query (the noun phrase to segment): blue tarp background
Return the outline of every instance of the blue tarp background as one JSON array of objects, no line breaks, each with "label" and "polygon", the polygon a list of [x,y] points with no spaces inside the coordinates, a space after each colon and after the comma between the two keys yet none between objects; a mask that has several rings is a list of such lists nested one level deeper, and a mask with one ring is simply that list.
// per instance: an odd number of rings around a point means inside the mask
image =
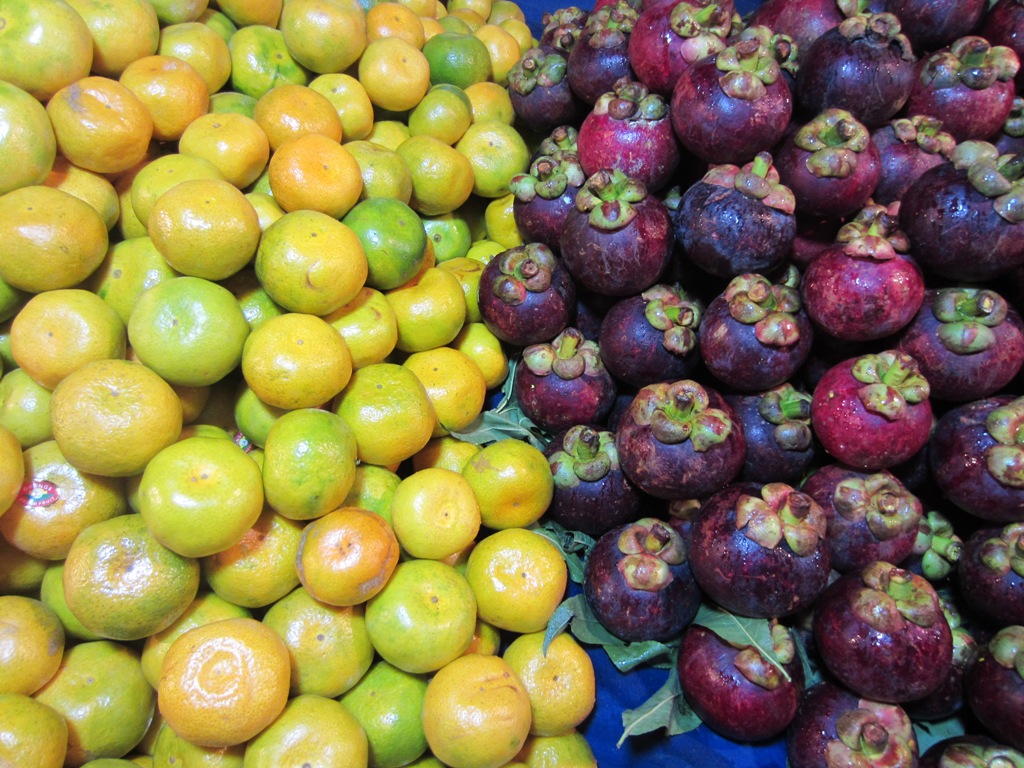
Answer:
[{"label": "blue tarp background", "polygon": [[[595,648],[589,651],[597,672],[598,697],[594,712],[581,727],[593,749],[601,768],[786,768],[785,744],[781,738],[767,744],[749,745],[738,744],[722,738],[703,726],[694,731],[668,738],[661,732],[630,738],[619,749],[615,746],[623,731],[621,716],[623,711],[640,705],[662,686],[669,672],[663,669],[643,668],[623,674],[614,667],[602,649]],[[525,14],[535,36],[539,38],[542,28],[541,19],[544,12],[575,4],[584,9],[591,6],[578,3],[558,3],[553,0],[519,0],[518,4]],[[737,11],[744,16],[760,3],[755,0],[736,0]]]}]

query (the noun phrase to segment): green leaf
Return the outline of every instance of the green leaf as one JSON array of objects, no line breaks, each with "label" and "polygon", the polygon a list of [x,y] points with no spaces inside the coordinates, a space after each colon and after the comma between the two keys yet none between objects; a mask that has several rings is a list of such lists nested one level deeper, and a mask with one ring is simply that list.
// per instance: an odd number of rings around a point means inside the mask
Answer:
[{"label": "green leaf", "polygon": [[770,629],[768,620],[738,616],[721,608],[703,601],[692,623],[705,627],[713,631],[726,642],[738,647],[751,646],[761,653],[763,657],[778,668],[786,680],[790,680],[790,676],[774,652]]},{"label": "green leaf", "polygon": [[593,538],[582,532],[570,530],[551,520],[544,520],[530,527],[531,529],[553,542],[560,550],[566,562],[570,578],[577,584],[583,584],[585,562],[588,554],[596,542]]},{"label": "green leaf", "polygon": [[965,723],[961,717],[956,715],[944,720],[928,722],[922,721],[913,724],[918,744],[919,754],[923,754],[930,747],[941,740],[952,737],[961,736],[966,733]]},{"label": "green leaf", "polygon": [[702,722],[686,703],[682,693],[676,665],[672,664],[666,682],[640,706],[622,713],[623,732],[615,746],[620,747],[628,737],[652,732],[664,728],[667,737],[695,730]]},{"label": "green leaf", "polygon": [[620,672],[626,672],[648,662],[653,666],[669,666],[666,659],[671,656],[675,646],[652,640],[648,641],[628,643],[623,645],[607,645],[603,648],[612,662]]},{"label": "green leaf", "polygon": [[608,631],[600,622],[582,595],[578,595],[563,602],[563,606],[570,601],[573,614],[570,625],[570,631],[579,642],[602,647],[615,667],[622,672],[626,672],[642,664],[666,657],[672,654],[674,646],[656,641],[634,642],[627,642]]},{"label": "green leaf", "polygon": [[553,613],[546,627],[542,651],[546,654],[547,648],[557,635],[561,634],[569,625],[578,608],[578,603],[584,600],[583,595],[575,595],[564,600]]},{"label": "green leaf", "polygon": [[791,628],[791,632],[798,657],[799,657],[804,674],[805,682],[805,688],[808,689],[823,679],[820,667],[810,656],[806,647],[803,634]]}]

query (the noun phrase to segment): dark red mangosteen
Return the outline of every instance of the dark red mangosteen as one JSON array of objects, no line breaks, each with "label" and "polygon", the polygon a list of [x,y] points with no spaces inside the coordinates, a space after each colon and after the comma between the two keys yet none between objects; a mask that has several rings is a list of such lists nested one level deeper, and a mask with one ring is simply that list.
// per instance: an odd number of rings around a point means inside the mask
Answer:
[{"label": "dark red mangosteen", "polygon": [[815,605],[813,627],[815,645],[825,666],[842,684],[863,697],[893,703],[902,703],[919,699],[936,689],[945,679],[952,663],[952,635],[935,590],[927,580],[887,562],[877,561],[842,576],[827,587]]},{"label": "dark red mangosteen", "polygon": [[994,626],[1009,624],[1024,625],[1024,522],[1009,524],[1000,528],[984,527],[973,532],[965,541],[958,565],[958,586],[968,606],[977,614]]},{"label": "dark red mangosteen", "polygon": [[628,45],[629,37],[638,17],[638,11],[625,0],[617,0],[590,13],[580,38],[569,53],[567,78],[574,93],[587,105],[593,105],[602,94],[612,90],[615,82],[622,77],[635,77],[629,61]]},{"label": "dark red mangosteen", "polygon": [[795,484],[805,476],[817,454],[813,433],[810,426],[811,396],[795,388],[792,383],[786,382],[766,391],[748,394],[737,393],[725,395],[742,425],[747,444],[746,458],[740,476],[741,480],[766,483],[775,481]]},{"label": "dark red mangosteen", "polygon": [[926,171],[947,161],[956,143],[951,135],[941,129],[941,121],[923,114],[893,119],[886,124],[871,131],[871,139],[880,152],[882,172],[872,198],[877,204],[888,205],[901,199],[906,189]]},{"label": "dark red mangosteen", "polygon": [[974,31],[982,18],[986,9],[986,0],[884,0],[885,10],[896,15],[901,21],[905,33],[918,52],[930,52],[952,43],[957,39]]},{"label": "dark red mangosteen", "polygon": [[967,734],[959,736],[952,736],[935,743],[926,750],[920,759],[919,768],[994,768],[1001,766],[1008,768],[1024,768],[1024,753],[1002,744],[988,736],[979,734]]},{"label": "dark red mangosteen", "polygon": [[577,124],[586,113],[586,107],[571,90],[567,78],[567,61],[564,55],[537,47],[526,50],[508,73],[508,93],[516,116],[523,124],[540,133],[545,133],[563,124]]},{"label": "dark red mangosteen", "polygon": [[1017,750],[1024,750],[1024,729],[1020,728],[1024,720],[1024,625],[1010,625],[999,630],[979,652],[972,663],[967,667],[964,677],[964,694],[971,711],[990,734],[1003,743]]},{"label": "dark red mangosteen", "polygon": [[539,242],[547,245],[557,254],[559,250],[559,240],[569,213],[574,208],[576,195],[587,178],[575,153],[557,150],[553,154],[540,156],[533,160],[527,173],[514,175],[509,183],[509,190],[514,195],[513,214],[518,229],[526,242]]},{"label": "dark red mangosteen", "polygon": [[954,716],[963,710],[964,705],[963,686],[963,674],[977,653],[978,643],[971,631],[965,626],[959,611],[953,598],[943,593],[938,593],[943,612],[952,634],[953,650],[952,662],[946,679],[935,689],[923,697],[903,704],[905,711],[916,721],[935,721],[944,720]]},{"label": "dark red mangosteen", "polygon": [[829,548],[826,539],[827,516],[812,497],[785,484],[740,482],[729,485],[709,496],[693,521],[690,532],[690,565],[699,586],[716,603],[732,613],[757,618],[772,618],[790,615],[812,606],[827,585],[830,573]]},{"label": "dark red mangosteen", "polygon": [[856,15],[869,7],[867,2],[855,0],[766,0],[755,7],[747,19],[748,26],[763,25],[779,33],[789,36],[797,46],[798,61],[802,61],[804,54],[816,39],[830,29],[836,27],[846,18]]},{"label": "dark red mangosteen", "polygon": [[[1001,45],[1011,48],[1017,55],[1019,59],[1024,59],[1024,3],[1019,0],[997,0],[989,5],[980,34],[993,45]],[[1024,92],[1024,68],[1016,74],[1016,84],[1018,92]]]}]

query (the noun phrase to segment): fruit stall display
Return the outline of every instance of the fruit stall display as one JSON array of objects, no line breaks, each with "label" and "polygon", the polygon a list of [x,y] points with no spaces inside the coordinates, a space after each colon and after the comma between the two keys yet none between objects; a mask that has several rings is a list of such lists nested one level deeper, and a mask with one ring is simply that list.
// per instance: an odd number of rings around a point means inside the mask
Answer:
[{"label": "fruit stall display", "polygon": [[1024,0],[600,0],[585,7],[524,0],[13,0],[0,7],[0,765],[49,766],[529,766],[991,766],[1024,768],[1024,193]]}]

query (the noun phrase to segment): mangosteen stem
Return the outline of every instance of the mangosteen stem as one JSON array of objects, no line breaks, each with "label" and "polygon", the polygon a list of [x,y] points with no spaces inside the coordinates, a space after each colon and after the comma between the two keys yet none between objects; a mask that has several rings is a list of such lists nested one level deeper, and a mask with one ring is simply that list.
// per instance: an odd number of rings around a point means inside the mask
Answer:
[{"label": "mangosteen stem", "polygon": [[766,178],[772,166],[773,159],[769,153],[762,151],[756,155],[750,167],[749,172],[761,178]]}]

